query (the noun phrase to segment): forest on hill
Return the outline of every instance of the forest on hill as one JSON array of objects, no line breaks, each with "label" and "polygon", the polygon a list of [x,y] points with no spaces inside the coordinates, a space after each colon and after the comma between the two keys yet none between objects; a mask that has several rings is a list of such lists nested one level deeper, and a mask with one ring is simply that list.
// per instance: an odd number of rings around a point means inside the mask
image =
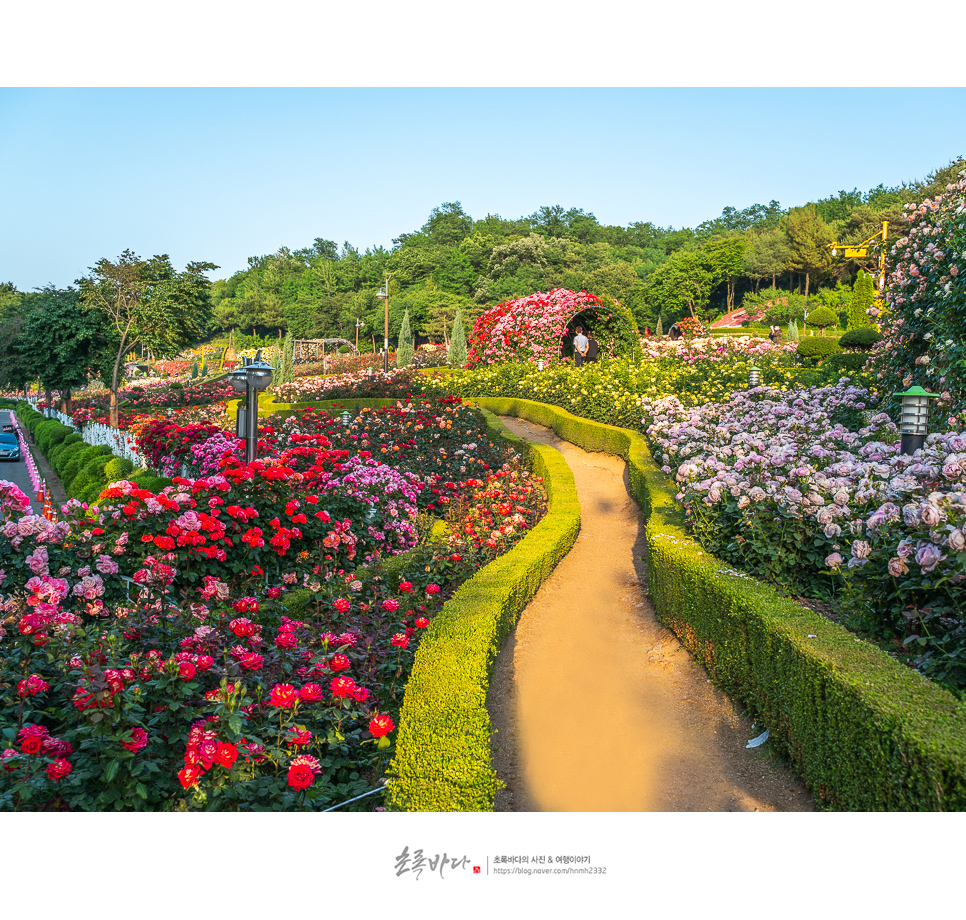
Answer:
[{"label": "forest on hill", "polygon": [[852,281],[860,265],[831,256],[829,242],[856,243],[871,237],[888,220],[890,241],[902,235],[905,224],[904,205],[936,194],[957,178],[963,162],[956,160],[919,181],[837,194],[787,210],[776,200],[740,209],[730,207],[694,228],[663,228],[645,220],[623,227],[601,224],[591,212],[557,205],[543,207],[527,217],[508,219],[492,214],[476,220],[456,201],[436,206],[421,229],[398,236],[391,249],[376,246],[361,252],[350,245],[317,238],[311,246],[250,258],[248,268],[212,285],[213,323],[218,330],[236,328],[261,334],[290,329],[296,337],[339,336],[354,340],[357,320],[365,323],[360,340],[383,337],[383,301],[377,294],[389,274],[390,336],[395,338],[407,308],[414,333],[439,342],[459,306],[470,327],[477,314],[502,301],[557,287],[588,291],[629,306],[640,326],[654,328],[660,315],[665,326],[690,312],[709,320],[739,305],[744,294],[772,285],[801,293]]},{"label": "forest on hill", "polygon": [[[590,211],[553,205],[514,220],[491,214],[476,220],[456,201],[434,207],[423,227],[395,238],[392,248],[377,246],[361,252],[351,245],[318,238],[309,246],[249,258],[247,268],[211,284],[206,335],[232,330],[272,337],[290,330],[295,337],[342,337],[353,341],[361,327],[360,348],[382,342],[384,305],[378,293],[389,275],[390,335],[395,340],[406,309],[418,340],[442,340],[459,307],[469,328],[479,313],[500,302],[557,287],[591,291],[602,298],[618,300],[633,312],[640,328],[655,327],[660,316],[664,327],[690,313],[708,321],[740,305],[746,295],[771,286],[807,295],[851,283],[862,264],[831,256],[829,242],[858,243],[877,233],[888,220],[890,242],[904,235],[905,205],[939,193],[958,176],[964,161],[957,159],[918,180],[892,187],[845,191],[798,207],[783,208],[777,200],[740,209],[730,207],[694,228],[663,228],[644,220],[623,227],[601,224]],[[50,291],[28,294],[0,284],[0,322],[31,311],[31,301],[50,297]]]}]

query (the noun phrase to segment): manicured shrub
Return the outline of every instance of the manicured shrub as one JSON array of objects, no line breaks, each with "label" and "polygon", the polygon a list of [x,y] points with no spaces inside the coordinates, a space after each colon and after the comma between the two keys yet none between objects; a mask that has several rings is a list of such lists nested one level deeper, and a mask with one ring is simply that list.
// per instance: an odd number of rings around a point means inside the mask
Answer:
[{"label": "manicured shrub", "polygon": [[396,354],[396,367],[403,367],[412,364],[414,352],[409,316],[408,307],[405,311],[399,335],[398,344]]},{"label": "manicured shrub", "polygon": [[822,371],[827,373],[827,382],[833,384],[836,380],[846,376],[851,377],[863,370],[869,359],[868,354],[853,352],[844,352],[831,355],[823,360],[820,366]]},{"label": "manicured shrub", "polygon": [[468,352],[466,335],[461,310],[457,308],[452,330],[448,353],[448,361],[451,367],[457,367],[461,368],[466,365]]},{"label": "manicured shrub", "polygon": [[806,320],[806,325],[818,328],[825,328],[837,325],[838,321],[838,317],[835,311],[825,306],[821,306],[808,313]]},{"label": "manicured shrub", "polygon": [[[72,461],[78,461],[83,452],[87,449],[87,445],[82,441],[78,442],[74,442],[63,447],[55,458],[51,458],[51,465],[63,481],[65,477],[68,469]],[[76,475],[78,467],[76,463],[70,475]]]},{"label": "manicured shrub", "polygon": [[873,305],[875,295],[873,279],[871,275],[860,269],[857,275],[853,288],[852,296],[848,310],[848,327],[849,331],[872,327],[871,321],[867,312]]},{"label": "manicured shrub", "polygon": [[107,483],[123,480],[127,478],[129,473],[134,470],[134,465],[130,459],[115,457],[108,461],[104,469],[104,475]]},{"label": "manicured shrub", "polygon": [[839,340],[839,346],[844,349],[849,349],[859,351],[869,351],[876,343],[882,339],[882,335],[870,326],[849,329]]},{"label": "manicured shrub", "polygon": [[92,478],[86,469],[81,469],[73,478],[68,486],[65,483],[65,490],[69,497],[75,498],[79,499],[81,494],[92,484]]},{"label": "manicured shrub", "polygon": [[840,351],[838,337],[815,336],[802,338],[799,342],[797,350],[799,355],[806,359],[820,360]]}]

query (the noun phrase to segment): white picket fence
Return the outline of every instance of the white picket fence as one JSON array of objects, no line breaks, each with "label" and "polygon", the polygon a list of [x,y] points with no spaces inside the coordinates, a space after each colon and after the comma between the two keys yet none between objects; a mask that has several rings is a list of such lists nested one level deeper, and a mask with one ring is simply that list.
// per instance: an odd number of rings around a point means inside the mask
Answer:
[{"label": "white picket fence", "polygon": [[[80,427],[67,415],[53,408],[40,410],[48,418],[55,419],[79,432],[84,441],[93,446],[107,445],[115,456],[127,458],[139,469],[148,469],[147,461],[136,451],[136,438],[127,432],[101,423],[92,422]],[[38,397],[27,397],[27,401],[37,408]]]}]

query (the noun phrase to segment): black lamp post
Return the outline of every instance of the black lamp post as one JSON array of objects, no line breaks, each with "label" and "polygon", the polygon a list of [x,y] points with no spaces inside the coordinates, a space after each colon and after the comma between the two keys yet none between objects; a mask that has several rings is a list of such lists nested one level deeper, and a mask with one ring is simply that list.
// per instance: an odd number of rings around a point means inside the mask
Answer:
[{"label": "black lamp post", "polygon": [[389,280],[391,275],[387,274],[385,277],[385,283],[383,288],[375,295],[384,299],[385,314],[384,335],[384,348],[383,369],[385,373],[389,373]]},{"label": "black lamp post", "polygon": [[906,392],[897,394],[901,399],[900,431],[901,435],[901,453],[911,456],[924,446],[927,433],[928,411],[928,401],[939,394],[929,393],[918,385],[909,388]]},{"label": "black lamp post", "polygon": [[258,433],[258,394],[272,384],[273,370],[271,365],[262,361],[260,348],[253,363],[243,356],[243,365],[232,373],[230,380],[235,391],[246,394],[246,408],[238,407],[236,432],[238,437],[246,439],[246,463],[250,463],[255,459]]}]

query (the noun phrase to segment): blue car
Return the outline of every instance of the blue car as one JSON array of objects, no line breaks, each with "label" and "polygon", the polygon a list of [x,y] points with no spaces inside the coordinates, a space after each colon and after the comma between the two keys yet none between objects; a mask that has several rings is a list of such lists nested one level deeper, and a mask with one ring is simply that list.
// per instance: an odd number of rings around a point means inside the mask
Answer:
[{"label": "blue car", "polygon": [[19,461],[21,458],[20,444],[16,434],[4,433],[0,433],[0,460],[8,460]]}]

